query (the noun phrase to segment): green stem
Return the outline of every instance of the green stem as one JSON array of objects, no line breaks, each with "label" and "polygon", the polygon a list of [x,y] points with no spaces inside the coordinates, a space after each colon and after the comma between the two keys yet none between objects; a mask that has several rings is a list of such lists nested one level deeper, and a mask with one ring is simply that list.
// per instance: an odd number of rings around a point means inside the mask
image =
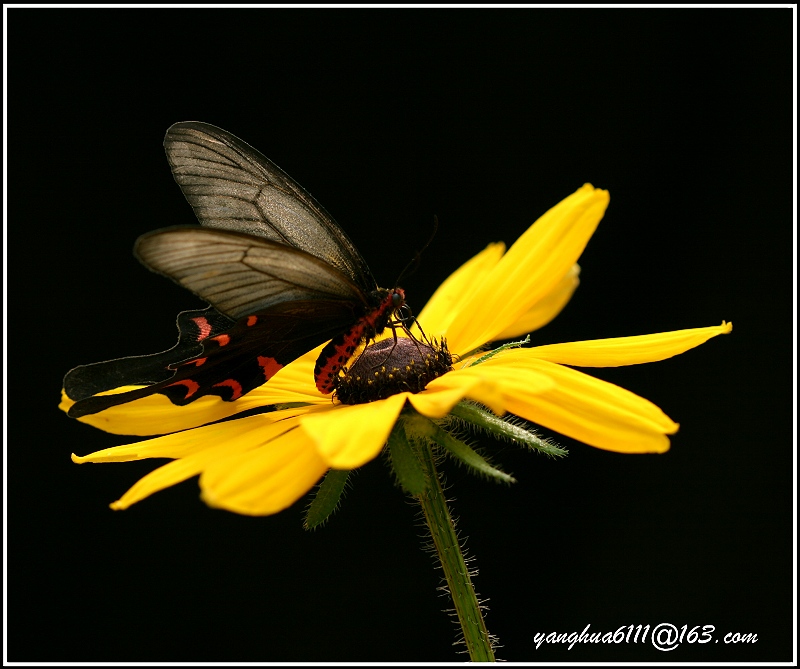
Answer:
[{"label": "green stem", "polygon": [[471,660],[475,662],[494,662],[495,660],[488,632],[484,622],[481,609],[460,546],[453,521],[450,515],[430,446],[425,444],[420,447],[421,462],[430,483],[426,491],[416,497],[422,508],[440,562],[443,569]]}]

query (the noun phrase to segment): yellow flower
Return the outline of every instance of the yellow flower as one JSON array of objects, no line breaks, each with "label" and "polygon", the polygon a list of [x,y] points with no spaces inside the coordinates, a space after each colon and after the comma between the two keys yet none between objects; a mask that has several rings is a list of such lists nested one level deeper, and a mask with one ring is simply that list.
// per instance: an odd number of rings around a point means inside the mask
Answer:
[{"label": "yellow flower", "polygon": [[[78,419],[116,435],[166,435],[73,458],[75,462],[116,462],[152,458],[173,459],[140,480],[111,507],[121,510],[164,488],[198,475],[204,501],[213,506],[244,514],[265,515],[285,509],[310,490],[328,469],[351,470],[378,456],[407,402],[422,416],[441,420],[464,398],[479,402],[499,415],[510,413],[601,449],[627,453],[665,452],[678,425],[650,402],[622,388],[566,366],[591,367],[618,366],[658,361],[679,354],[731,329],[731,324],[647,335],[502,350],[482,361],[477,351],[491,341],[517,337],[547,324],[566,305],[579,282],[577,261],[603,215],[609,200],[608,192],[587,184],[541,216],[505,254],[503,243],[492,244],[452,274],[435,293],[418,318],[428,336],[445,338],[457,361],[452,371],[432,380],[421,393],[404,392],[366,404],[344,405],[318,393],[313,382],[313,366],[320,349],[310,352],[284,368],[267,383],[234,402],[224,402],[214,396],[203,397],[185,407],[175,406],[163,395],[154,395]],[[269,405],[291,406],[276,411],[215,423],[236,413]],[[64,395],[60,408],[66,411],[74,403]]]}]

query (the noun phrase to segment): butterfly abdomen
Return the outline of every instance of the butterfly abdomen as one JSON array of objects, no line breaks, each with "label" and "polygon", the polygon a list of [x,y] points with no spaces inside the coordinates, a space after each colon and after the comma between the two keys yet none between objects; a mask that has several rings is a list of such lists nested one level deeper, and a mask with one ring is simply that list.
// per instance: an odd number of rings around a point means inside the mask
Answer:
[{"label": "butterfly abdomen", "polygon": [[376,297],[380,300],[377,306],[369,311],[346,331],[330,341],[320,354],[315,365],[314,376],[317,388],[322,394],[328,394],[334,391],[339,373],[361,343],[366,339],[370,339],[382,333],[388,324],[393,313],[404,304],[405,295],[403,289],[397,288],[393,290],[379,289]]}]

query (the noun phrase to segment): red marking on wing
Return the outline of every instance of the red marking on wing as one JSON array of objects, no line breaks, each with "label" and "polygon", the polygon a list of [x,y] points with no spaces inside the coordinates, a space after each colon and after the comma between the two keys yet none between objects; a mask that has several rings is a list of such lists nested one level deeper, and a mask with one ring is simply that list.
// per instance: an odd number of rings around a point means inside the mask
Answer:
[{"label": "red marking on wing", "polygon": [[208,337],[212,330],[212,326],[209,324],[208,320],[204,317],[197,317],[190,319],[195,322],[195,323],[198,328],[199,332],[197,337],[197,341],[201,341],[207,337]]},{"label": "red marking on wing", "polygon": [[227,379],[223,381],[214,385],[213,387],[228,387],[232,389],[231,401],[238,399],[242,394],[242,388],[241,384],[236,381],[232,379]]},{"label": "red marking on wing", "polygon": [[254,315],[250,315],[247,319],[247,324],[246,322],[247,327],[251,327],[257,323],[258,319],[258,317]]},{"label": "red marking on wing", "polygon": [[211,341],[215,341],[221,346],[227,345],[230,341],[230,336],[226,334],[222,334],[211,338]]},{"label": "red marking on wing", "polygon": [[258,356],[257,360],[259,365],[261,366],[265,377],[265,381],[270,379],[284,366],[279,363],[273,358],[262,356]]},{"label": "red marking on wing", "polygon": [[187,366],[189,365],[198,367],[202,365],[207,361],[207,357],[202,357],[204,358],[199,358],[190,360],[180,363],[175,366]]},{"label": "red marking on wing", "polygon": [[186,380],[177,381],[167,386],[168,387],[182,385],[187,388],[187,392],[184,399],[187,399],[193,395],[201,387],[198,383],[190,379],[184,379]]}]

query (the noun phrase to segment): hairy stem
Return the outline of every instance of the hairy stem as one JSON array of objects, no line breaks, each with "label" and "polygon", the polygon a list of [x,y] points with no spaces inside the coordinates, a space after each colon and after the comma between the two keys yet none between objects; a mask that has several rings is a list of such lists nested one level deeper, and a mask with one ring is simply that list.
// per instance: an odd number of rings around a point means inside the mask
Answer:
[{"label": "hairy stem", "polygon": [[448,585],[470,658],[473,662],[495,662],[489,635],[484,622],[481,608],[471,581],[470,574],[464,559],[451,515],[450,515],[430,446],[424,443],[420,448],[422,463],[430,483],[425,491],[416,497],[420,504]]}]

